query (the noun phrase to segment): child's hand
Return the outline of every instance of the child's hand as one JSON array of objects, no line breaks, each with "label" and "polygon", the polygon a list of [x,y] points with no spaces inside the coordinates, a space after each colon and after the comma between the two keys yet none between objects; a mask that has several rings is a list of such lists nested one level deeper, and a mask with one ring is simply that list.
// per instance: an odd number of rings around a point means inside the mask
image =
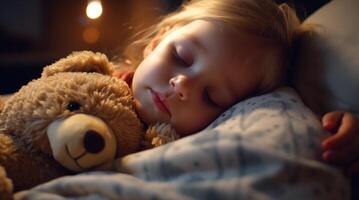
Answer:
[{"label": "child's hand", "polygon": [[322,124],[324,129],[332,133],[333,135],[327,138],[322,142],[322,146],[324,150],[324,152],[322,156],[324,160],[333,163],[345,166],[350,174],[359,174],[359,118],[352,114],[347,112],[338,111],[325,114],[322,119]]}]

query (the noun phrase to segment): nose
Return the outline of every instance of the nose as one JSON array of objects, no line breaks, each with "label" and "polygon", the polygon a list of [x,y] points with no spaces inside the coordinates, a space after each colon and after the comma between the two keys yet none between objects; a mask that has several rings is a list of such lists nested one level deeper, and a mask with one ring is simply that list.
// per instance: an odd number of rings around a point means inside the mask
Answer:
[{"label": "nose", "polygon": [[103,138],[98,132],[91,130],[90,130],[86,132],[83,142],[84,142],[84,146],[87,152],[95,154],[101,152],[104,148],[105,146],[105,142]]},{"label": "nose", "polygon": [[169,80],[169,83],[172,88],[174,92],[180,100],[187,100],[189,97],[189,77],[188,77],[184,75],[179,75],[174,77]]}]

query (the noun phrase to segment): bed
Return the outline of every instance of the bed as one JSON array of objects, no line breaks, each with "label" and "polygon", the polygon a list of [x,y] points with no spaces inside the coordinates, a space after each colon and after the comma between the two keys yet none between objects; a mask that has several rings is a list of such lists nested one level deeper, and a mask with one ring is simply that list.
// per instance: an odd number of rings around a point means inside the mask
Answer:
[{"label": "bed", "polygon": [[27,191],[23,191],[16,194],[16,199],[123,199],[269,199],[350,199],[349,182],[338,169],[326,165],[318,161],[321,153],[320,142],[327,134],[322,131],[321,126],[316,116],[306,107],[293,89],[289,88],[282,88],[272,93],[256,97],[243,101],[232,107],[223,114],[206,129],[197,134],[187,137],[166,145],[127,156],[114,162],[112,172],[92,172],[56,179]]},{"label": "bed", "polygon": [[59,178],[26,191],[16,193],[15,199],[254,199],[258,200],[285,199],[357,199],[356,193],[351,194],[350,179],[344,176],[339,168],[325,164],[320,161],[321,150],[320,143],[327,134],[322,129],[317,115],[307,108],[307,104],[318,114],[336,109],[358,111],[358,97],[355,92],[359,89],[358,71],[359,61],[356,57],[359,48],[358,27],[353,25],[359,18],[358,10],[359,2],[355,0],[334,0],[324,6],[308,18],[304,23],[319,23],[325,31],[318,35],[308,37],[308,42],[298,49],[298,58],[292,70],[291,87],[283,87],[271,93],[254,97],[238,103],[229,109],[204,130],[199,133],[160,147],[129,155],[115,161],[110,171],[95,171]]}]

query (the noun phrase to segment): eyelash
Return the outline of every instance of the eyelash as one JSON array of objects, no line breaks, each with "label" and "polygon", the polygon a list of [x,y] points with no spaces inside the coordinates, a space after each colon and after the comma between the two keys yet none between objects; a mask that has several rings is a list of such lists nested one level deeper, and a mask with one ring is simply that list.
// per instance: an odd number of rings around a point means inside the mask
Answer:
[{"label": "eyelash", "polygon": [[173,46],[172,54],[173,54],[174,59],[182,65],[182,66],[186,66],[187,67],[191,66],[191,63],[190,63],[180,56],[179,55],[175,46]]},{"label": "eyelash", "polygon": [[203,95],[204,100],[208,105],[216,107],[219,107],[219,105],[213,101],[213,100],[210,96],[207,89],[203,92],[205,93]]}]

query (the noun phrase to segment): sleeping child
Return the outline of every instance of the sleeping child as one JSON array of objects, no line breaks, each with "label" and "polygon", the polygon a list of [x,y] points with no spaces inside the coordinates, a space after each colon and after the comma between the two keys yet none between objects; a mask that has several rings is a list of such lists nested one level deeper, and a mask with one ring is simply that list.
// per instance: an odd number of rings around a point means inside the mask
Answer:
[{"label": "sleeping child", "polygon": [[[278,5],[272,0],[193,0],[184,4],[180,10],[165,17],[157,24],[149,29],[139,39],[129,46],[126,52],[127,60],[121,63],[122,67],[114,75],[128,82],[132,89],[134,95],[136,109],[141,119],[147,124],[155,122],[163,122],[170,123],[181,136],[186,136],[202,130],[227,109],[239,101],[257,95],[273,91],[277,88],[285,85],[286,73],[289,65],[294,42],[303,33],[311,29],[301,25],[294,11],[285,4]],[[323,160],[349,166],[350,172],[359,172],[359,163],[354,162],[359,153],[356,149],[358,143],[359,119],[350,113],[341,111],[326,113],[322,119],[323,128],[335,134],[323,141]]]}]

